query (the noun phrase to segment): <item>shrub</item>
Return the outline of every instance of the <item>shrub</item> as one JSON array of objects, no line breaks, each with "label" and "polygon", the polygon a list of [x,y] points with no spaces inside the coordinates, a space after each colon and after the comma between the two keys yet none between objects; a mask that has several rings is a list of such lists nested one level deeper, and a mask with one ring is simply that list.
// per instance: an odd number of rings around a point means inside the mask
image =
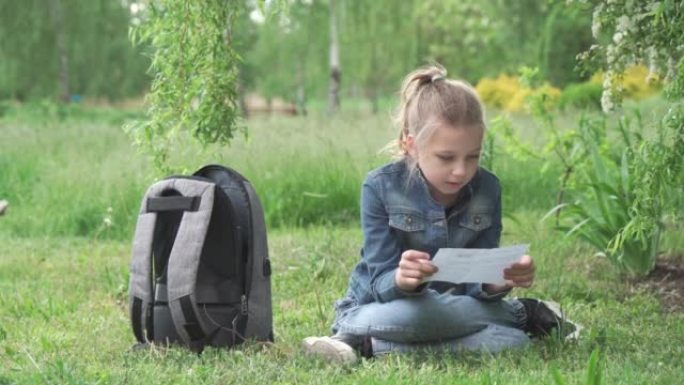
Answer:
[{"label": "shrub", "polygon": [[521,92],[523,87],[517,77],[502,74],[495,78],[484,78],[479,81],[476,87],[476,90],[484,103],[492,107],[506,110],[509,103],[517,93]]},{"label": "shrub", "polygon": [[547,217],[560,210],[565,223],[561,228],[569,235],[576,235],[594,245],[616,265],[632,273],[646,274],[654,267],[663,225],[663,217],[667,215],[677,215],[680,211],[672,197],[677,194],[684,169],[684,125],[680,124],[684,107],[669,112],[658,127],[658,135],[654,138],[645,138],[645,126],[639,113],[635,111],[636,123],[632,130],[629,117],[624,117],[618,123],[620,137],[616,140],[606,135],[605,120],[580,120],[576,138],[587,152],[582,162],[574,165],[572,177],[571,203],[560,204],[548,213]]},{"label": "shrub", "polygon": [[548,84],[544,84],[537,88],[532,89],[523,85],[517,77],[501,74],[496,79],[488,78],[482,78],[475,88],[483,102],[489,106],[504,110],[508,112],[518,112],[523,110],[526,106],[526,100],[531,96],[543,98],[547,108],[551,108],[555,106],[561,94],[560,90]]},{"label": "shrub", "polygon": [[558,104],[559,108],[564,109],[572,107],[572,108],[585,109],[601,109],[601,104],[602,86],[593,82],[583,82],[585,83],[580,83],[568,85],[561,93]]},{"label": "shrub", "polygon": [[[617,82],[617,86],[621,88],[623,97],[636,100],[640,100],[653,95],[660,91],[662,84],[657,77],[649,79],[649,72],[647,68],[642,65],[636,65],[628,68],[620,75],[616,78]],[[603,84],[604,76],[604,72],[598,72],[591,77],[589,83],[600,86]]]}]

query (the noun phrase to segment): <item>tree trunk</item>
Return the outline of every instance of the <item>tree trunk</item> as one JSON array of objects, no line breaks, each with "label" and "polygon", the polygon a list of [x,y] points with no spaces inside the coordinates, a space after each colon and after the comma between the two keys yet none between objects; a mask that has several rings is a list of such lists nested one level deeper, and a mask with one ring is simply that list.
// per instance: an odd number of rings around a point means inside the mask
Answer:
[{"label": "tree trunk", "polygon": [[296,103],[296,107],[297,113],[303,116],[307,116],[306,101],[305,76],[305,71],[304,66],[300,60],[297,67],[297,80]]},{"label": "tree trunk", "polygon": [[337,17],[336,0],[330,0],[330,75],[329,94],[328,113],[333,114],[337,112],[340,104],[339,95],[339,91],[341,79],[341,73],[339,55],[339,49],[337,25]]},{"label": "tree trunk", "polygon": [[63,17],[63,10],[61,0],[50,0],[48,3],[52,24],[55,34],[57,52],[59,60],[58,85],[59,99],[63,102],[68,102],[70,98],[69,85],[69,78],[68,59],[66,43],[66,36]]}]

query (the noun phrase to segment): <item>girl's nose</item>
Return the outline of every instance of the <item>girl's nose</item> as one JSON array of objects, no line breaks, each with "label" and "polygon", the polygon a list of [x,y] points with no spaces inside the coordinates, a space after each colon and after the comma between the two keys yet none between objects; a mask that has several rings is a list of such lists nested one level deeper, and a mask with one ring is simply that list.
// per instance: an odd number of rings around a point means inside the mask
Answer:
[{"label": "girl's nose", "polygon": [[463,176],[466,174],[466,170],[465,163],[463,162],[458,162],[452,169],[451,173],[455,176]]}]

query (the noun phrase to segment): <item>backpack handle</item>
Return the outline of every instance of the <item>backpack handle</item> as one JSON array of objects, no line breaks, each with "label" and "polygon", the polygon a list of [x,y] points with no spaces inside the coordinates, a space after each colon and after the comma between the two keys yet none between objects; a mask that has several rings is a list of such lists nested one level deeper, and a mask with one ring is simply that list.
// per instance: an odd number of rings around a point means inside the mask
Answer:
[{"label": "backpack handle", "polygon": [[150,212],[177,211],[198,211],[200,200],[200,196],[163,196],[161,197],[151,197],[147,198],[147,211]]}]

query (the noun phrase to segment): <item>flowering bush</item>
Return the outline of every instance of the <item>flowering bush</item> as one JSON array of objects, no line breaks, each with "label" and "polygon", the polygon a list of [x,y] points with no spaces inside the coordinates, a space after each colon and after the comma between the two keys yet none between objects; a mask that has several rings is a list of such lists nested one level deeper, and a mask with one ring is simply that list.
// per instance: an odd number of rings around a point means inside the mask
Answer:
[{"label": "flowering bush", "polygon": [[476,87],[478,93],[483,102],[489,106],[501,109],[507,109],[507,105],[515,95],[517,93],[521,91],[522,87],[517,77],[502,74],[495,78],[484,78],[479,81]]},{"label": "flowering bush", "polygon": [[543,97],[546,108],[553,108],[557,103],[561,94],[560,90],[548,84],[544,84],[536,88],[530,88],[523,85],[517,77],[502,74],[495,78],[482,78],[475,88],[483,102],[489,106],[497,108],[509,112],[518,112],[523,110],[526,106],[526,100],[530,97]]},{"label": "flowering bush", "polygon": [[[660,91],[662,84],[657,74],[650,72],[644,65],[638,65],[627,68],[623,73],[618,75],[611,81],[615,87],[619,88],[621,94],[624,98],[628,98],[638,100],[651,96]],[[598,72],[591,77],[589,83],[597,85],[602,85],[605,80],[604,76],[605,72]]]},{"label": "flowering bush", "polygon": [[574,0],[580,3],[589,3],[593,5],[592,33],[597,42],[587,51],[577,56],[581,63],[590,71],[600,66],[605,72],[602,83],[603,88],[602,105],[604,111],[609,112],[621,103],[623,90],[619,83],[622,73],[631,66],[644,62],[648,67],[647,79],[661,77],[666,83],[670,83],[669,92],[680,97],[684,92],[678,80],[684,75],[683,67],[684,47],[681,43],[684,39],[684,8],[680,1],[644,0],[640,1],[624,0]]},{"label": "flowering bush", "polygon": [[[604,111],[610,111],[620,104],[625,89],[619,82],[626,69],[636,64],[645,63],[648,68],[647,78],[662,77],[669,108],[658,124],[657,137],[634,146],[628,146],[631,150],[624,156],[629,159],[621,169],[623,176],[628,172],[632,179],[627,221],[612,237],[607,246],[609,253],[616,255],[627,252],[632,242],[639,242],[642,246],[652,244],[657,253],[658,234],[663,222],[663,217],[670,217],[673,223],[682,222],[681,208],[672,197],[682,193],[681,181],[684,177],[684,44],[684,2],[673,0],[574,0],[580,3],[592,5],[593,11],[592,32],[597,41],[589,50],[579,55],[580,64],[587,70],[594,71],[599,68],[605,71],[602,81],[603,92],[601,102]],[[638,265],[646,270],[653,266],[652,260],[647,260]]]}]

